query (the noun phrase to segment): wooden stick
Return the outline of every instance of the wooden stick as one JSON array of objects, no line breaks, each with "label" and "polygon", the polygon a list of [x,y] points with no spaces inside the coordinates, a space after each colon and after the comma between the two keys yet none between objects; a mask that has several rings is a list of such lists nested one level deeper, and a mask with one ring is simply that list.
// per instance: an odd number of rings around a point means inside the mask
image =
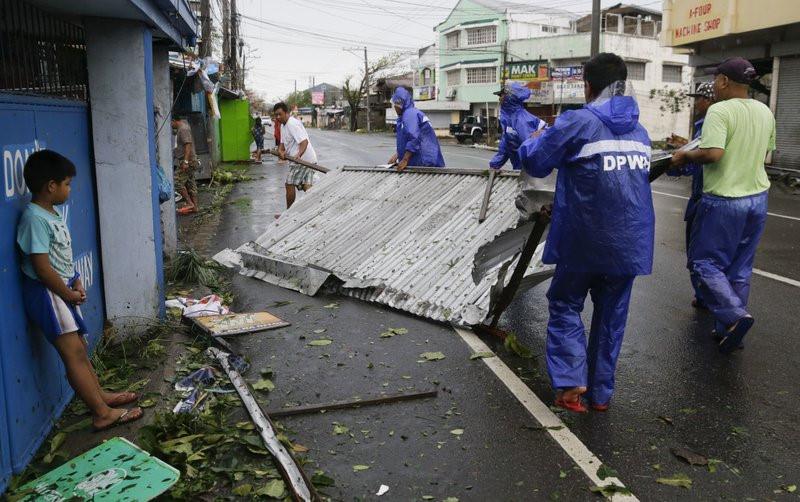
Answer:
[{"label": "wooden stick", "polygon": [[[306,161],[289,155],[285,155],[285,158],[290,161],[311,169],[324,173],[328,173],[331,169],[321,165],[315,164],[310,163]],[[280,156],[277,149],[273,149],[268,152],[275,156]]]},{"label": "wooden stick", "polygon": [[437,397],[437,390],[413,393],[399,394],[364,400],[314,405],[277,410],[266,412],[269,417],[281,417],[314,413],[325,410],[330,410],[356,408],[363,406],[367,406],[392,403],[423,398],[433,397]]},{"label": "wooden stick", "polygon": [[483,223],[485,221],[491,194],[496,174],[496,169],[490,169],[489,175],[486,186],[482,203],[479,214],[478,221],[479,223]]}]

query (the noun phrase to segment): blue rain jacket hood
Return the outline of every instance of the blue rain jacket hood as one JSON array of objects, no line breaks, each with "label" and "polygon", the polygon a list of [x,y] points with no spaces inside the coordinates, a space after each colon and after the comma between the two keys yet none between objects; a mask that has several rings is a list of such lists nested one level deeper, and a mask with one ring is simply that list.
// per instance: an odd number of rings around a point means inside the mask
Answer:
[{"label": "blue rain jacket hood", "polygon": [[556,263],[573,272],[596,273],[614,275],[644,275],[652,272],[654,236],[654,212],[648,176],[650,167],[651,145],[647,132],[638,121],[639,111],[635,99],[628,96],[613,96],[587,104],[583,109],[565,112],[539,137],[525,141],[520,148],[519,155],[524,169],[532,176],[545,177],[558,168],[551,226],[546,244],[543,261],[551,264]]},{"label": "blue rain jacket hood", "polygon": [[546,123],[526,110],[524,104],[531,94],[530,88],[515,82],[506,88],[506,94],[501,105],[500,125],[502,133],[497,152],[489,162],[491,168],[499,169],[510,159],[514,170],[522,169],[518,153],[519,146],[534,132],[545,127]]},{"label": "blue rain jacket hood", "polygon": [[402,111],[397,119],[396,128],[396,149],[398,160],[402,159],[407,151],[413,152],[408,164],[410,166],[441,167],[445,166],[438,139],[430,122],[423,112],[415,108],[412,95],[404,88],[398,86],[391,99],[391,103],[401,103]]}]

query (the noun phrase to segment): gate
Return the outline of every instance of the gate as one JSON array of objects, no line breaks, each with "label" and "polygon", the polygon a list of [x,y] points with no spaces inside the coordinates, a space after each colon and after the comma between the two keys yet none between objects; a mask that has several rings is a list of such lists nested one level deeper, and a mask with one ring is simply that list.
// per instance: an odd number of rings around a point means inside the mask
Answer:
[{"label": "gate", "polygon": [[60,208],[72,235],[74,263],[86,286],[88,301],[81,307],[90,331],[90,346],[94,346],[102,334],[104,314],[101,272],[98,242],[95,188],[87,104],[79,102],[49,98],[0,94],[0,143],[3,165],[3,196],[0,200],[0,280],[8,300],[6,312],[0,317],[0,360],[2,384],[5,392],[5,409],[2,418],[5,424],[7,446],[2,444],[2,450],[9,453],[12,471],[18,472],[24,469],[72,396],[61,362],[54,348],[39,335],[31,330],[22,307],[20,261],[16,243],[16,227],[20,214],[30,199],[22,174],[25,160],[35,150],[46,148],[54,150],[66,156],[76,165],[77,175],[73,182],[70,200]]}]

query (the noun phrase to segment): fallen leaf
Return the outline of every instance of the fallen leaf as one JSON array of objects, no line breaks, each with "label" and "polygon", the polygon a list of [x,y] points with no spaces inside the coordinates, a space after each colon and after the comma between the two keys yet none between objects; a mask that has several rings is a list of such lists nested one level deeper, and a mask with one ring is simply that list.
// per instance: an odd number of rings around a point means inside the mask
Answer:
[{"label": "fallen leaf", "polygon": [[451,434],[458,436],[462,435],[464,433],[464,429],[458,428],[450,431]]},{"label": "fallen leaf", "polygon": [[495,357],[494,353],[490,351],[486,351],[488,352],[480,352],[474,353],[470,356],[470,360],[473,360],[487,358]]},{"label": "fallen leaf", "polygon": [[746,427],[740,426],[735,426],[731,428],[731,431],[734,435],[739,436],[747,436],[749,435],[748,430]]},{"label": "fallen leaf", "polygon": [[243,484],[232,489],[232,494],[240,496],[245,497],[251,494],[252,490],[252,484]]},{"label": "fallen leaf", "polygon": [[67,435],[65,432],[59,432],[54,435],[50,442],[50,448],[48,453],[44,456],[43,461],[46,464],[50,464],[58,455],[58,451],[61,447],[66,439]]},{"label": "fallen leaf", "polygon": [[566,478],[567,476],[567,472],[563,470],[560,470],[559,473],[559,478],[562,479]]},{"label": "fallen leaf", "polygon": [[261,488],[255,492],[255,495],[260,495],[265,496],[276,499],[282,499],[285,491],[285,484],[283,480],[279,479],[273,479],[268,482]]},{"label": "fallen leaf", "polygon": [[435,361],[440,360],[445,358],[445,355],[441,352],[425,352],[419,355],[423,360],[417,362]]},{"label": "fallen leaf", "polygon": [[246,430],[253,430],[255,429],[255,425],[251,422],[239,422],[235,425],[237,429]]},{"label": "fallen leaf", "polygon": [[368,470],[371,467],[367,465],[353,465],[353,471],[356,472]]},{"label": "fallen leaf", "polygon": [[84,419],[60,430],[60,432],[66,433],[70,433],[87,428],[92,424],[92,420],[90,416]]},{"label": "fallen leaf", "polygon": [[665,416],[658,416],[658,419],[662,420],[665,423],[671,426],[675,424],[673,424],[673,419],[669,417]]},{"label": "fallen leaf", "polygon": [[336,302],[334,302],[324,306],[323,308],[330,309],[337,309],[339,308],[339,304]]},{"label": "fallen leaf", "polygon": [[313,333],[317,334],[321,334],[327,331],[326,330],[325,328],[319,328],[321,329],[317,329],[313,330]]},{"label": "fallen leaf", "polygon": [[658,478],[656,481],[657,483],[670,486],[679,487],[690,489],[692,485],[692,479],[686,475],[682,473],[678,473],[670,478]]},{"label": "fallen leaf", "polygon": [[276,301],[271,304],[267,305],[267,308],[274,307],[280,307],[292,304],[294,302],[290,301],[287,301],[283,300],[281,301]]},{"label": "fallen leaf", "polygon": [[407,334],[408,330],[405,328],[390,328],[387,330],[380,334],[380,338],[387,338],[392,337],[396,335],[400,335]]},{"label": "fallen leaf", "polygon": [[147,399],[140,401],[138,404],[139,407],[146,408],[152,407],[156,404],[155,400],[151,399]]},{"label": "fallen leaf", "polygon": [[679,412],[687,415],[691,415],[697,413],[698,410],[693,408],[683,408],[679,410]]},{"label": "fallen leaf", "polygon": [[252,384],[253,389],[259,391],[264,391],[271,392],[275,387],[274,383],[268,379],[263,378]]},{"label": "fallen leaf", "polygon": [[425,495],[421,497],[424,500],[433,500],[434,498],[433,496],[429,495]]},{"label": "fallen leaf", "polygon": [[504,342],[504,347],[508,350],[523,358],[533,358],[532,354],[529,348],[519,342],[517,338],[515,333],[509,333]]},{"label": "fallen leaf", "polygon": [[349,428],[343,425],[334,422],[334,426],[333,433],[336,435],[346,434],[349,432]]},{"label": "fallen leaf", "polygon": [[624,495],[631,495],[632,493],[629,489],[615,484],[609,484],[611,485],[595,486],[590,487],[590,491],[594,493],[598,493],[607,498],[612,498],[615,494]]},{"label": "fallen leaf", "polygon": [[326,346],[331,344],[333,340],[327,339],[318,339],[312,341],[307,344],[309,346],[317,347],[318,346]]},{"label": "fallen leaf", "polygon": [[604,480],[610,477],[618,478],[618,472],[604,464],[602,464],[597,471],[597,475],[600,480]]},{"label": "fallen leaf", "polygon": [[292,444],[292,450],[296,453],[305,453],[309,451],[309,448],[297,443]]},{"label": "fallen leaf", "polygon": [[792,493],[796,492],[797,488],[797,486],[795,485],[786,485],[781,487],[784,491],[788,493]]},{"label": "fallen leaf", "polygon": [[314,474],[311,479],[312,484],[319,487],[322,486],[335,486],[335,480],[324,473],[324,471],[318,470]]},{"label": "fallen leaf", "polygon": [[708,459],[704,456],[694,452],[685,448],[671,448],[670,450],[673,455],[691,465],[705,466],[709,464]]}]

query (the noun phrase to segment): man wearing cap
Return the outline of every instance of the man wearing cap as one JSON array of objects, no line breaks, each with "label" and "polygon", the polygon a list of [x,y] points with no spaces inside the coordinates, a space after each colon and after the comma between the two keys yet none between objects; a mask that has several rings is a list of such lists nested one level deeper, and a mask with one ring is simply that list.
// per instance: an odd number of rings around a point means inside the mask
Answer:
[{"label": "man wearing cap", "polygon": [[775,119],[768,107],[748,96],[749,85],[756,77],[756,71],[747,59],[733,57],[713,69],[715,102],[708,110],[702,131],[700,147],[694,151],[676,152],[672,159],[672,167],[679,167],[690,162],[703,164],[703,191],[692,226],[688,256],[693,282],[699,285],[701,297],[716,319],[715,335],[719,340],[720,352],[728,353],[738,348],[754,321],[747,308],[752,268],[756,249],[765,225],[767,213],[767,196],[770,185],[764,166],[766,154],[775,148]]},{"label": "man wearing cap", "polygon": [[505,85],[502,90],[494,93],[500,97],[501,107],[500,122],[502,133],[498,147],[498,151],[490,161],[489,166],[493,169],[500,169],[510,158],[513,170],[520,170],[521,165],[518,153],[519,146],[537,131],[544,129],[546,123],[525,109],[525,102],[532,94],[528,87],[517,82]]},{"label": "man wearing cap", "polygon": [[[701,164],[689,163],[678,169],[667,171],[670,176],[692,176],[692,183],[691,194],[687,205],[684,219],[686,223],[685,239],[686,245],[687,259],[692,225],[697,207],[703,192],[703,169]],[[700,137],[706,114],[714,99],[713,82],[703,82],[698,85],[694,93],[686,94],[694,99],[693,109],[695,121],[692,139],[694,140]],[[707,308],[701,299],[698,284],[692,283],[695,294],[692,304],[693,307],[703,309]]]},{"label": "man wearing cap", "polygon": [[398,171],[404,170],[407,166],[428,167],[444,167],[445,163],[441,151],[439,143],[429,119],[423,113],[415,107],[411,93],[403,87],[397,87],[391,99],[397,115],[396,130],[396,151],[389,160],[389,164],[395,164]]}]

